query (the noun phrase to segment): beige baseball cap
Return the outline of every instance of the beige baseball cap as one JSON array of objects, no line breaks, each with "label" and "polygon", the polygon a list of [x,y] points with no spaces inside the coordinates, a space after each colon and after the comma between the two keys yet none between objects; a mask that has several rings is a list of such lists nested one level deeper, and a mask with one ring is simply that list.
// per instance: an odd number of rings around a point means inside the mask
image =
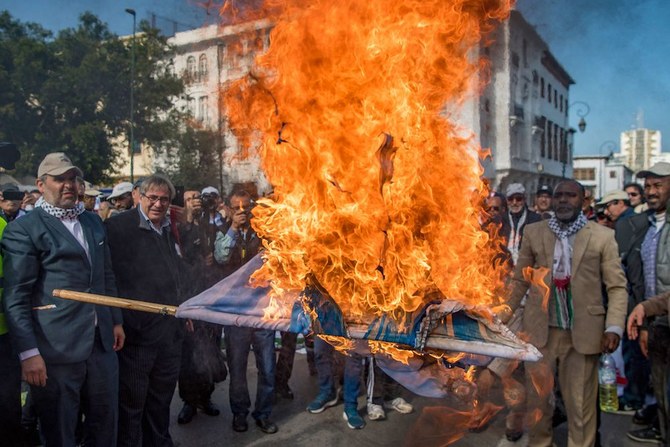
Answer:
[{"label": "beige baseball cap", "polygon": [[654,177],[663,177],[670,176],[670,163],[664,162],[658,162],[648,169],[640,171],[635,176],[639,178]]},{"label": "beige baseball cap", "polygon": [[600,201],[596,203],[597,206],[601,206],[606,205],[611,202],[617,200],[629,200],[629,196],[625,191],[621,190],[615,190],[607,193]]},{"label": "beige baseball cap", "polygon": [[92,184],[86,180],[85,185],[85,191],[84,195],[94,197],[96,197],[102,194],[102,192],[94,188]]},{"label": "beige baseball cap", "polygon": [[59,176],[73,169],[76,170],[78,176],[83,178],[83,172],[78,167],[74,166],[69,158],[62,152],[48,153],[38,167],[38,177],[42,177],[44,175]]}]

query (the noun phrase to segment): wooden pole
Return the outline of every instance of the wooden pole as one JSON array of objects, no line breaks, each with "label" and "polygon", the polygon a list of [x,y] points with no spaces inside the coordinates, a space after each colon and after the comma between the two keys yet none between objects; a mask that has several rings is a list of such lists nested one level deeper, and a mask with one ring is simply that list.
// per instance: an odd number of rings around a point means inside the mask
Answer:
[{"label": "wooden pole", "polygon": [[82,292],[71,291],[59,289],[54,289],[53,296],[65,299],[78,301],[107,306],[118,307],[130,310],[134,310],[160,314],[165,315],[175,316],[177,308],[176,306],[165,305],[154,303],[129,299],[119,298],[93,294]]}]

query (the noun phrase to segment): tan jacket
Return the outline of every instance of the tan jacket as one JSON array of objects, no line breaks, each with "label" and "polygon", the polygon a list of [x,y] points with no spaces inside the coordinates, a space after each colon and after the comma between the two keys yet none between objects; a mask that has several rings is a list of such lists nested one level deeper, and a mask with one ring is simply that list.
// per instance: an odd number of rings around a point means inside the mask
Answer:
[{"label": "tan jacket", "polygon": [[667,314],[670,307],[670,292],[667,292],[660,294],[643,301],[641,303],[645,311],[645,315],[647,318],[657,316],[663,315]]},{"label": "tan jacket", "polygon": [[[571,287],[573,302],[573,314],[572,341],[576,350],[583,354],[597,354],[601,352],[601,339],[606,328],[614,326],[624,330],[628,296],[626,288],[626,282],[614,236],[614,231],[590,221],[575,235],[573,250]],[[523,270],[529,266],[535,268],[544,267],[550,270],[543,280],[548,288],[551,283],[551,274],[556,238],[548,225],[548,221],[543,221],[527,226],[514,275],[509,303],[513,310],[518,307],[530,284],[523,278]],[[548,330],[548,313],[544,303],[543,295],[538,287],[532,287],[525,305],[523,320],[523,331],[529,338],[530,343],[543,348],[547,344]],[[602,287],[604,283],[607,294],[607,310],[603,304]]]}]

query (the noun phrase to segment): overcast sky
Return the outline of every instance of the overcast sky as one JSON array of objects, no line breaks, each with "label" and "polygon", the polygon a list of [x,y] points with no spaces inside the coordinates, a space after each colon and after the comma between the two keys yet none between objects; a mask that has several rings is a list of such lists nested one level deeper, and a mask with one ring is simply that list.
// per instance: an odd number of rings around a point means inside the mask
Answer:
[{"label": "overcast sky", "polygon": [[[583,101],[590,105],[590,113],[586,116],[587,128],[585,133],[575,135],[575,153],[580,154],[597,154],[602,147],[604,155],[615,141],[618,151],[620,132],[636,127],[639,115],[643,115],[643,127],[661,130],[666,141],[670,142],[670,89],[667,83],[670,53],[670,40],[667,36],[667,27],[670,22],[670,0],[518,0],[517,7],[545,40],[556,57],[577,83],[570,89],[570,102]],[[214,21],[216,14],[208,14],[193,0],[0,0],[0,9],[7,9],[15,17],[23,21],[34,21],[53,31],[77,25],[80,12],[89,10],[109,24],[112,31],[120,35],[132,33],[132,17],[123,10],[130,7],[136,10],[138,19],[149,19],[152,13],[157,15],[159,28],[171,30],[176,21],[179,31]],[[575,129],[579,118],[571,112],[571,124]]]}]

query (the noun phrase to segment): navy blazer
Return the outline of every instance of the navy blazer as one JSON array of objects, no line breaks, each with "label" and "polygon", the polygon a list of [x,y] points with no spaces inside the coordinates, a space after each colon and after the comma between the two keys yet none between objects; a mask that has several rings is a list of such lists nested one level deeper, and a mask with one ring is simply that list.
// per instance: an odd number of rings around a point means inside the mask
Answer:
[{"label": "navy blazer", "polygon": [[113,325],[122,324],[122,317],[119,309],[62,299],[52,296],[53,289],[62,289],[115,296],[116,290],[109,249],[103,224],[100,218],[93,213],[85,212],[78,217],[88,244],[90,262],[84,249],[59,219],[48,214],[39,207],[25,216],[10,223],[5,230],[1,243],[4,259],[5,285],[3,303],[11,338],[18,353],[38,348],[46,363],[71,363],[85,361],[92,351],[95,338],[96,321],[104,349],[112,350],[114,342]]}]

